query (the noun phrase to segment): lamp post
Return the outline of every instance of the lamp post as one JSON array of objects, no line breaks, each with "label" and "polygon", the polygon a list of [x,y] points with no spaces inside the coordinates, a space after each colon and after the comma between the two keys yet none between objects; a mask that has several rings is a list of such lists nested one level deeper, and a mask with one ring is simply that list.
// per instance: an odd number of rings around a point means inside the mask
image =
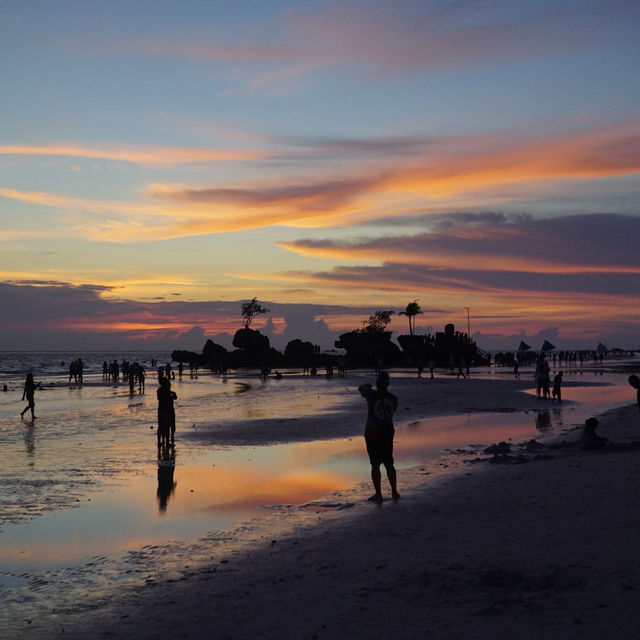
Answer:
[{"label": "lamp post", "polygon": [[470,308],[468,307],[464,307],[467,311],[468,337],[469,341],[471,339],[470,330]]}]

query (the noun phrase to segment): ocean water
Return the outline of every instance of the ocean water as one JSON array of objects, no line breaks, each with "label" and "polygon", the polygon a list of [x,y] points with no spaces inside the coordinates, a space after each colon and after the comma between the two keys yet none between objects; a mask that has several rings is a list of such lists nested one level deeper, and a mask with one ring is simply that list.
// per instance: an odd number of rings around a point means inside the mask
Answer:
[{"label": "ocean water", "polygon": [[[0,393],[0,436],[3,447],[3,462],[0,466],[0,623],[36,614],[43,605],[72,603],[79,593],[101,592],[123,582],[138,583],[158,574],[159,558],[165,573],[197,560],[204,546],[197,541],[207,538],[206,554],[224,544],[217,533],[244,519],[271,515],[284,506],[297,510],[332,493],[369,481],[369,467],[360,437],[263,446],[211,446],[178,436],[202,423],[214,421],[231,425],[249,420],[295,418],[340,412],[360,400],[353,391],[371,372],[350,372],[346,378],[307,378],[288,370],[282,380],[261,382],[256,371],[234,372],[226,379],[206,373],[173,382],[177,395],[177,445],[174,459],[158,458],[156,446],[156,381],[150,362],[167,363],[169,353],[53,353],[0,353],[0,388],[6,383],[8,391]],[[483,445],[503,439],[524,440],[542,433],[560,432],[582,422],[586,417],[632,401],[626,378],[636,362],[611,362],[603,366],[567,371],[567,379],[606,382],[607,387],[572,386],[570,396],[579,402],[521,414],[472,414],[423,420],[399,428],[395,449],[396,466],[401,469],[439,460],[438,467],[456,466],[455,455],[441,461],[444,451]],[[148,370],[146,393],[130,395],[128,386],[102,382],[102,361],[140,361]],[[42,386],[36,393],[36,421],[21,421],[23,377],[30,371]],[[85,385],[68,384],[68,364],[80,355],[85,363]],[[473,372],[482,377],[509,377],[510,370],[492,369]],[[415,376],[414,371],[397,371],[394,376]]]}]

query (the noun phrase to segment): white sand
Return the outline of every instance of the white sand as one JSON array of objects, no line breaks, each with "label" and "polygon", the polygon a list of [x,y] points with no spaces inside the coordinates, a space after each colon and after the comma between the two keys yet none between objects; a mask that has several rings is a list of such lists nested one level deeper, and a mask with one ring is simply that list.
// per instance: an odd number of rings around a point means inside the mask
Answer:
[{"label": "white sand", "polygon": [[[23,638],[157,638],[168,635],[184,638],[490,638],[636,638],[640,621],[640,562],[637,549],[640,538],[639,449],[581,452],[576,445],[527,454],[527,464],[468,463],[464,472],[434,479],[419,467],[402,473],[398,480],[403,499],[376,506],[364,500],[371,488],[364,485],[326,499],[337,508],[309,507],[300,513],[276,513],[257,524],[245,523],[226,533],[235,544],[226,557],[213,556],[207,566],[188,568],[180,580],[153,584],[78,603],[78,608],[25,623]],[[529,381],[470,381],[459,385],[447,380],[408,403],[406,394],[413,382],[403,387],[400,419],[467,411],[540,409],[539,401],[517,391]],[[640,417],[634,404],[605,414],[598,431],[619,444],[640,440]],[[322,435],[344,435],[345,426],[334,426]],[[208,437],[219,442],[227,436],[212,430]],[[256,433],[244,433],[245,443],[257,438]],[[576,442],[577,430],[565,438]]]}]

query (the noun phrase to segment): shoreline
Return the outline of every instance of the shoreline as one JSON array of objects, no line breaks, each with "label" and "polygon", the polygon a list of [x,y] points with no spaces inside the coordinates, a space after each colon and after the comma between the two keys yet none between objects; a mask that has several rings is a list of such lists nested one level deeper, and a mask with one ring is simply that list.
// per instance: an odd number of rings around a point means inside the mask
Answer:
[{"label": "shoreline", "polygon": [[[530,455],[528,464],[463,463],[463,469],[436,477],[422,465],[403,471],[398,483],[404,499],[377,507],[364,502],[371,489],[365,483],[294,510],[276,510],[258,525],[249,520],[221,533],[231,552],[220,558],[213,538],[200,540],[202,556],[211,549],[211,559],[198,567],[186,567],[172,578],[125,590],[108,603],[101,597],[24,624],[21,638],[157,637],[176,628],[186,638],[210,637],[212,631],[220,638],[264,637],[375,638],[402,630],[401,637],[485,637],[499,629],[516,638],[537,637],[548,629],[553,637],[601,637],[614,631],[617,637],[632,637],[640,614],[633,595],[640,585],[635,548],[640,519],[636,509],[638,450],[585,452],[571,446]],[[640,441],[640,418],[635,404],[605,412],[598,431],[616,443]],[[540,401],[521,392],[523,406],[540,408]],[[489,401],[485,395],[466,411],[484,411]],[[578,434],[571,430],[564,435],[571,439]],[[453,381],[461,386],[474,381]]]},{"label": "shoreline", "polygon": [[[551,400],[540,400],[533,394],[524,392],[536,389],[534,379],[474,378],[459,381],[453,376],[444,376],[433,379],[409,377],[392,377],[392,383],[390,389],[400,400],[394,419],[397,428],[417,420],[473,413],[535,412],[560,406]],[[365,414],[365,405],[357,390],[358,384],[375,379],[371,376],[354,375],[340,379],[349,389],[337,411],[302,417],[245,419],[220,424],[214,420],[197,422],[192,430],[186,430],[179,436],[194,443],[204,445],[253,446],[362,436]],[[572,387],[602,387],[608,384],[600,381],[570,380],[563,385],[566,396]],[[572,408],[580,405],[569,398],[562,402],[562,408]],[[268,383],[278,384],[275,380]]]}]

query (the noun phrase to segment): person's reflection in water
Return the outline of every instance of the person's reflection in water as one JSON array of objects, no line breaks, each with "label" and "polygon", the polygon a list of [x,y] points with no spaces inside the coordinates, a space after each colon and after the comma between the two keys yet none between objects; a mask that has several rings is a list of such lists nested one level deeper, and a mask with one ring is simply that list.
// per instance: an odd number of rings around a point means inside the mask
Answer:
[{"label": "person's reflection in water", "polygon": [[552,425],[554,429],[558,430],[562,430],[565,426],[562,409],[558,407],[551,408],[552,421]]},{"label": "person's reflection in water", "polygon": [[30,460],[29,466],[34,466],[35,450],[35,425],[33,420],[27,424],[26,430],[24,434],[24,440],[26,448],[26,452]]},{"label": "person's reflection in water", "polygon": [[169,446],[158,448],[158,484],[157,491],[158,507],[160,512],[165,512],[167,508],[167,503],[177,484],[174,480],[175,460],[175,448]]},{"label": "person's reflection in water", "polygon": [[537,413],[536,420],[536,428],[541,431],[545,431],[551,428],[551,416],[549,410],[542,410]]}]

